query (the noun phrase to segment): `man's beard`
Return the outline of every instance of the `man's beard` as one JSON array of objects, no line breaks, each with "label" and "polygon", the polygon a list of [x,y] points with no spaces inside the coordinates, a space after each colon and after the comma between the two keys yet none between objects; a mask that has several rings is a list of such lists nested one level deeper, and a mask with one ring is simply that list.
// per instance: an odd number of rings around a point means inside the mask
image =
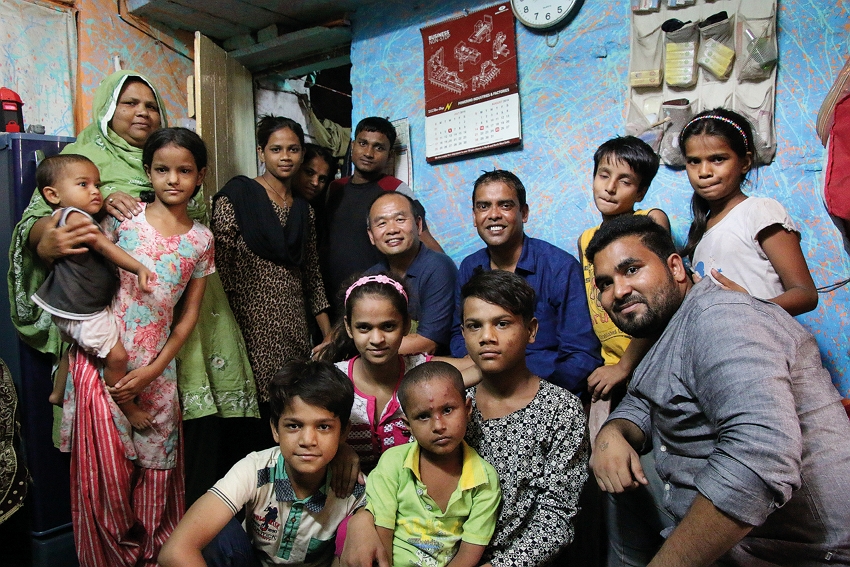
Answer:
[{"label": "man's beard", "polygon": [[[652,304],[641,294],[634,291],[624,298],[616,300],[612,306],[611,316],[616,325],[623,331],[633,337],[640,338],[650,338],[659,336],[664,330],[672,317],[681,305],[682,300],[671,274],[665,287],[654,292],[652,296]],[[623,308],[638,303],[645,305],[645,312],[639,314],[633,313],[624,314],[620,312]]]}]

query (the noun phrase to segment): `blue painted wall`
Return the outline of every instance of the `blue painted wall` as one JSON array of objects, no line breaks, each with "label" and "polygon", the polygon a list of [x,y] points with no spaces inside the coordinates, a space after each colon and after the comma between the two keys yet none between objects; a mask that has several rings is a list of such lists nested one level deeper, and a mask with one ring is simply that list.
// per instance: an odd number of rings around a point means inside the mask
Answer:
[{"label": "blue painted wall", "polygon": [[[471,221],[471,188],[480,171],[498,168],[515,171],[529,189],[530,217],[526,233],[550,241],[573,253],[581,230],[600,222],[590,195],[593,152],[602,141],[624,132],[629,54],[628,2],[587,0],[574,20],[558,34],[556,43],[517,25],[517,42],[524,143],[520,149],[510,149],[428,166],[424,157],[423,59],[419,28],[461,14],[455,1],[419,2],[388,0],[353,15],[352,76],[354,121],[373,114],[410,120],[415,190],[427,209],[433,233],[456,262],[482,246]],[[782,202],[803,231],[802,246],[817,286],[822,286],[849,277],[850,260],[842,248],[841,238],[822,205],[824,151],[813,128],[819,107],[847,55],[850,1],[780,0],[778,21],[780,54],[776,110],[778,150],[774,164],[759,169],[750,194],[773,197]],[[816,336],[835,383],[845,398],[850,398],[847,306],[850,292],[847,287],[821,296],[818,310],[799,318]],[[670,215],[676,240],[683,241],[690,223],[689,201],[691,192],[685,173],[662,168],[643,204],[662,208]],[[471,0],[462,7],[473,11],[494,3]]]}]

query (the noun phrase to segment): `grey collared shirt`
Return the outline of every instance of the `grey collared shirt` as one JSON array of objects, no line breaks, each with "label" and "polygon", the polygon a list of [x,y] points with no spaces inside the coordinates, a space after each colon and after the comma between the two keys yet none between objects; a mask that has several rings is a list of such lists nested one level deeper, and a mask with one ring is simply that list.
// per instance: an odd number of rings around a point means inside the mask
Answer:
[{"label": "grey collared shirt", "polygon": [[780,564],[815,565],[825,561],[850,565],[850,425],[828,373],[823,367],[815,338],[779,307],[741,293],[723,291],[707,278],[692,288],[660,338],[635,371],[628,394],[609,419],[624,418],[636,424],[652,442],[658,472],[664,484],[663,505],[680,522],[699,491],[721,511],[756,528],[732,550],[730,559],[746,562],[756,558]]}]

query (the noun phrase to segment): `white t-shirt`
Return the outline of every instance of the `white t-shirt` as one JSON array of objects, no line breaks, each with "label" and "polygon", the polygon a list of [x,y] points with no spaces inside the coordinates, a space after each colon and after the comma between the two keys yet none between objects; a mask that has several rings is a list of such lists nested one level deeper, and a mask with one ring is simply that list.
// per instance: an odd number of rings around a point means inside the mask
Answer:
[{"label": "white t-shirt", "polygon": [[279,447],[274,447],[263,451],[251,453],[234,465],[228,473],[211,488],[210,492],[222,499],[235,514],[245,506],[246,510],[245,528],[263,564],[267,566],[295,564],[310,567],[328,567],[333,559],[335,534],[340,523],[350,514],[365,503],[365,486],[357,484],[353,495],[340,500],[326,483],[317,493],[303,500],[298,500],[289,481]]},{"label": "white t-shirt", "polygon": [[694,271],[703,277],[710,276],[711,269],[715,268],[725,276],[747,289],[752,296],[763,299],[770,299],[782,294],[785,290],[776,271],[758,242],[758,234],[767,227],[778,225],[788,231],[799,233],[791,218],[780,203],[770,198],[749,197],[737,205],[719,222],[706,232],[694,251],[692,264]]}]

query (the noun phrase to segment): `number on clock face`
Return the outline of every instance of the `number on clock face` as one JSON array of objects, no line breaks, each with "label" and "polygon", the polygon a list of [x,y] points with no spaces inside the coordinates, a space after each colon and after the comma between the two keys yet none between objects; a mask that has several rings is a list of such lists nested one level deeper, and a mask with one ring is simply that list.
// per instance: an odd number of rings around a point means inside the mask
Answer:
[{"label": "number on clock face", "polygon": [[522,24],[531,28],[542,29],[553,27],[561,22],[575,10],[582,0],[510,0],[515,15]]}]

